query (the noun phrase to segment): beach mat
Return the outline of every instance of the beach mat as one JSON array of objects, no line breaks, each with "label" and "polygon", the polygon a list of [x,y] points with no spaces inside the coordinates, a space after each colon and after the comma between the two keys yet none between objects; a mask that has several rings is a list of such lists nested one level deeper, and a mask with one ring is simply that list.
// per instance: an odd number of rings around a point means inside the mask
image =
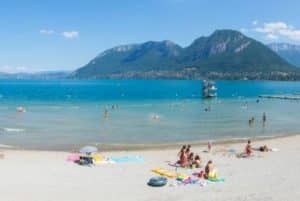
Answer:
[{"label": "beach mat", "polygon": [[165,169],[161,168],[156,168],[151,170],[152,172],[160,175],[163,176],[170,178],[176,178],[178,174],[175,172],[169,171]]},{"label": "beach mat", "polygon": [[209,178],[208,181],[213,182],[225,182],[225,178]]},{"label": "beach mat", "polygon": [[144,162],[144,158],[140,156],[124,156],[120,157],[111,157],[108,159],[116,163],[134,162]]}]

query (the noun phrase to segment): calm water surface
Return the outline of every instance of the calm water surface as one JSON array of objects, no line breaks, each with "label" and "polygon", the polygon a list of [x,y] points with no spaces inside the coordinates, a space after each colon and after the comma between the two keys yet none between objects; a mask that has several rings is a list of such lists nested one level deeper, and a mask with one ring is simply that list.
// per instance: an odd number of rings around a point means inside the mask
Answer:
[{"label": "calm water surface", "polygon": [[[70,81],[24,81],[2,80],[0,84],[0,144],[6,144],[24,148],[40,148],[51,149],[68,147],[76,145],[103,143],[108,144],[170,143],[183,141],[250,137],[300,133],[300,101],[261,99],[257,104],[258,95],[265,94],[300,94],[300,82],[243,81],[219,81],[215,83],[218,89],[218,98],[210,100],[204,100],[201,96],[201,81],[189,81],[167,80],[162,81],[140,80]],[[16,113],[16,107],[21,106],[26,108],[26,113]],[[267,113],[267,122],[264,127],[261,121],[263,112]],[[248,126],[248,119],[253,116],[256,122],[252,126]],[[105,107],[108,112],[108,118],[104,118]],[[207,107],[211,108],[211,112],[204,112]],[[159,119],[152,119],[155,115]]]}]

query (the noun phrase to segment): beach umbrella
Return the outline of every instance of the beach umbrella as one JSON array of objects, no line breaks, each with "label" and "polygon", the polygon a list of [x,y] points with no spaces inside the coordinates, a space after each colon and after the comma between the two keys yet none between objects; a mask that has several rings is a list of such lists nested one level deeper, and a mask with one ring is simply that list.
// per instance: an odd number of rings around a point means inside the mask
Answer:
[{"label": "beach umbrella", "polygon": [[97,147],[91,146],[85,146],[83,147],[79,150],[81,154],[82,153],[89,154],[94,153],[98,151]]}]

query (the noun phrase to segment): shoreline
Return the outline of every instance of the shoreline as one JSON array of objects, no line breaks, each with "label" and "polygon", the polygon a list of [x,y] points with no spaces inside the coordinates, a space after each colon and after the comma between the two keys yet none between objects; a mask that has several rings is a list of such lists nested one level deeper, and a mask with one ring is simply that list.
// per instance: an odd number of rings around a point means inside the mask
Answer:
[{"label": "shoreline", "polygon": [[[96,144],[91,143],[87,145],[96,146],[99,151],[108,152],[132,151],[144,151],[170,150],[177,149],[184,144],[189,144],[196,147],[201,146],[207,146],[208,141],[212,142],[214,146],[216,145],[220,146],[225,145],[233,145],[247,142],[248,138],[249,139],[254,142],[259,142],[271,140],[276,139],[291,138],[300,135],[299,133],[295,134],[281,134],[269,136],[242,137],[238,138],[223,138],[211,140],[186,141],[170,143],[166,143],[146,144]],[[48,148],[29,148],[17,147],[12,145],[4,144],[0,144],[0,151],[5,150],[28,151],[34,151],[57,152],[77,152],[81,147],[86,145],[69,145],[65,148],[59,147],[50,149]]]}]

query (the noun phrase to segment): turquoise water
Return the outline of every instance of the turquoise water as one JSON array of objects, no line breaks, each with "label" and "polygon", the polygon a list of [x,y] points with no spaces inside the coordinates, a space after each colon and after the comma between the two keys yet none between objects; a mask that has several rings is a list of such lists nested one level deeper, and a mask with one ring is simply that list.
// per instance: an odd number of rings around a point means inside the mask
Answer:
[{"label": "turquoise water", "polygon": [[[79,81],[4,81],[0,82],[0,144],[6,144],[24,148],[36,148],[55,149],[90,144],[113,144],[168,143],[184,141],[215,139],[238,138],[261,136],[270,136],[282,134],[292,134],[300,132],[300,101],[262,99],[257,103],[258,95],[265,94],[293,94],[300,93],[300,82],[243,81],[219,81],[215,83],[218,89],[218,99],[204,100],[201,96],[201,81],[189,81],[167,80],[161,81],[131,80]],[[261,121],[263,112],[267,113],[267,122],[264,127]],[[25,113],[15,112],[18,105],[27,108]],[[248,118],[255,117],[255,122],[252,126],[248,126]],[[105,108],[108,112],[108,118],[103,117]],[[211,112],[204,112],[207,107],[211,108]],[[113,104],[118,105],[113,109]]]}]

